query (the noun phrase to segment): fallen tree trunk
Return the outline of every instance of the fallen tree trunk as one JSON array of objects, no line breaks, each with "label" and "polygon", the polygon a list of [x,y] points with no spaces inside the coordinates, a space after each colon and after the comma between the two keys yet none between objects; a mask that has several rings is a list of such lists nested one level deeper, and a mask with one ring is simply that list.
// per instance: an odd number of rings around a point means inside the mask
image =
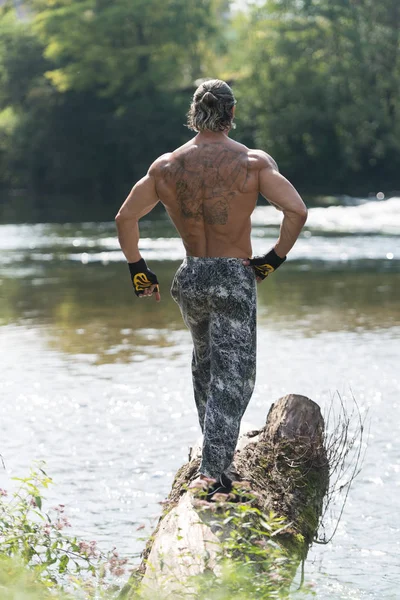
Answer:
[{"label": "fallen tree trunk", "polygon": [[[251,503],[264,513],[274,513],[285,520],[286,525],[276,539],[285,552],[299,563],[305,557],[317,531],[324,498],[328,488],[329,478],[329,467],[324,446],[324,422],[318,405],[308,398],[298,395],[287,395],[271,406],[265,425],[262,429],[248,431],[240,436],[232,467],[231,474],[235,480],[246,481],[254,495]],[[133,599],[139,588],[144,597],[156,598],[159,590],[163,590],[163,598],[174,598],[184,582],[194,575],[218,568],[218,556],[220,540],[212,526],[210,516],[211,510],[204,510],[205,501],[199,502],[187,488],[199,468],[201,448],[191,452],[190,460],[177,473],[162,516],[143,553],[143,559],[134,579],[123,590],[122,597]]]}]

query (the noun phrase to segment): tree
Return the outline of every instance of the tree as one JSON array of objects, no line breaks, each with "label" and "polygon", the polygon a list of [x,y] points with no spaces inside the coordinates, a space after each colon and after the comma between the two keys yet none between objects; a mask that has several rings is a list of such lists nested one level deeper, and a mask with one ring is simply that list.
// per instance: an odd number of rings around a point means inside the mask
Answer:
[{"label": "tree", "polygon": [[[193,81],[206,75],[213,56],[213,46],[217,33],[216,16],[226,2],[219,0],[120,0],[111,3],[100,0],[27,0],[28,19],[22,23],[14,22],[11,38],[15,47],[16,59],[21,68],[37,75],[22,80],[20,85],[34,89],[35,94],[13,90],[14,73],[9,54],[0,47],[0,64],[3,68],[4,94],[8,131],[17,106],[22,124],[20,140],[30,139],[26,151],[20,144],[14,145],[15,126],[4,144],[8,151],[0,159],[4,173],[9,173],[13,145],[21,162],[18,168],[20,185],[39,195],[45,193],[77,193],[98,202],[111,202],[113,211],[134,181],[142,175],[155,157],[187,140],[183,125]],[[35,53],[16,41],[18,27],[35,45]],[[6,17],[3,10],[0,27],[4,25]],[[35,60],[35,69],[29,64]],[[14,13],[9,7],[7,14]]]},{"label": "tree", "polygon": [[43,49],[39,41],[27,23],[18,21],[13,10],[7,6],[0,8],[0,172],[3,182],[13,187],[17,187],[30,180],[35,169],[35,153],[37,140],[41,135],[39,127],[34,131],[30,130],[28,112],[31,116],[32,121],[39,125],[41,107],[51,105],[53,93],[50,86],[43,76],[46,64],[42,54]]},{"label": "tree", "polygon": [[199,55],[199,43],[213,33],[213,26],[210,15],[212,0],[119,0],[112,2],[97,0],[70,1],[66,0],[29,0],[34,16],[34,26],[45,47],[45,56],[53,65],[46,75],[61,92],[71,88],[77,91],[97,89],[105,95],[111,96],[147,93],[153,89],[172,90],[188,84],[203,74]]},{"label": "tree", "polygon": [[400,7],[397,0],[386,0],[378,4],[370,0],[342,0],[332,3],[327,0],[270,0],[263,5],[252,9],[247,27],[251,31],[245,63],[252,66],[250,72],[240,85],[243,94],[252,99],[246,118],[252,125],[251,135],[259,143],[271,149],[287,172],[298,182],[310,189],[328,188],[338,191],[350,191],[349,179],[353,187],[365,191],[383,179],[394,186],[399,165],[399,87],[400,83],[399,42]]}]

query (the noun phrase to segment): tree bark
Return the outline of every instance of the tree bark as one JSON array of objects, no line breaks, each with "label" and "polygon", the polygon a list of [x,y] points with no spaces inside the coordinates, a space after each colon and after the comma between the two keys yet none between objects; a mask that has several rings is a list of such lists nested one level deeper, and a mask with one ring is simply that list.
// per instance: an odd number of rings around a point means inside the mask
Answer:
[{"label": "tree bark", "polygon": [[[324,421],[318,405],[307,397],[291,394],[280,399],[271,406],[264,428],[248,430],[240,436],[230,474],[236,480],[248,482],[255,495],[255,505],[266,514],[272,512],[285,519],[287,526],[276,540],[288,554],[296,559],[297,565],[305,557],[317,531],[325,494],[329,483],[329,468],[324,441]],[[122,598],[133,598],[138,588],[145,597],[156,597],[156,590],[163,589],[163,597],[173,598],[174,594],[189,577],[217,567],[219,540],[207,521],[207,511],[198,509],[196,500],[187,488],[197,472],[200,462],[201,447],[192,450],[189,462],[180,468],[176,476],[162,516],[143,553],[143,560],[133,580],[123,589]]]}]

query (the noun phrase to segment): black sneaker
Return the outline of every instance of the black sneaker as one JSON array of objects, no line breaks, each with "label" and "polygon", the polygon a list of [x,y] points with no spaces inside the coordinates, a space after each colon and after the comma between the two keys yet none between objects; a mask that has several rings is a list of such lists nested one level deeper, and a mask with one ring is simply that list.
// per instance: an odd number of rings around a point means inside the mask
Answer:
[{"label": "black sneaker", "polygon": [[218,493],[225,494],[229,494],[232,490],[232,481],[229,477],[222,473],[216,481],[208,488],[207,493],[206,499],[208,502],[212,501],[214,494]]}]

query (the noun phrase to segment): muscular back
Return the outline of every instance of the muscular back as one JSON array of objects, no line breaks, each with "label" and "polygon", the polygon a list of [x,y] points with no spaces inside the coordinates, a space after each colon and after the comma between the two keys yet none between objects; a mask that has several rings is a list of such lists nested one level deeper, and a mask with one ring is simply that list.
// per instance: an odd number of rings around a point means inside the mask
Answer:
[{"label": "muscular back", "polygon": [[161,200],[183,240],[187,255],[203,257],[226,257],[247,258],[252,256],[250,236],[251,230],[250,218],[260,193],[283,213],[279,237],[274,249],[279,256],[284,258],[293,246],[307,218],[307,210],[299,194],[288,180],[279,173],[275,161],[262,150],[251,150],[232,140],[224,133],[203,131],[186,144],[170,154],[164,155],[154,162],[146,176],[135,184],[116,216],[120,244],[129,263],[134,263],[142,259],[138,248],[139,232],[138,221],[145,215]]},{"label": "muscular back", "polygon": [[207,138],[199,141],[197,137],[172,153],[161,157],[152,166],[150,173],[155,179],[157,194],[182,238],[187,254],[191,256],[224,256],[244,258],[252,255],[250,237],[251,225],[250,218],[256,204],[259,190],[259,169],[265,167],[258,152],[249,149],[225,136],[218,136],[217,140]]}]

